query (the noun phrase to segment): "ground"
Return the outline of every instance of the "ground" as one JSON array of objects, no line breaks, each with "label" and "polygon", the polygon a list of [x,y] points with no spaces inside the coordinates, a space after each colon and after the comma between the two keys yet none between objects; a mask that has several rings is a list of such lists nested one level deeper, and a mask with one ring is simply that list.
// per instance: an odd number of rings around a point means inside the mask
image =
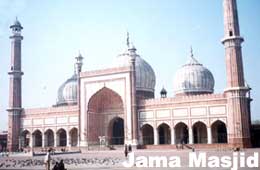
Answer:
[{"label": "ground", "polygon": [[[172,167],[162,168],[141,168],[139,167],[125,168],[122,163],[127,160],[124,156],[123,150],[105,151],[90,151],[86,153],[82,153],[66,154],[56,155],[52,156],[53,163],[63,158],[65,165],[68,170],[78,169],[79,170],[96,170],[94,169],[101,170],[113,169],[117,170],[140,169],[140,170],[147,169],[151,170],[156,169],[163,169],[168,170],[173,169],[180,170],[195,169],[193,170],[204,169],[208,169],[210,167],[202,168],[189,168],[189,154],[193,151],[186,149],[184,150],[138,150],[134,151],[135,157],[142,156],[146,156],[148,159],[148,156],[165,156],[168,158],[172,156],[180,157],[181,163],[181,168]],[[39,170],[45,169],[43,162],[44,156],[36,156],[32,157],[28,156],[11,155],[8,157],[0,157],[0,169],[8,169]],[[215,156],[219,157],[224,156],[233,156],[233,151],[225,149],[205,150],[201,149],[194,152],[197,154],[202,153],[206,153],[207,157],[211,156]],[[245,158],[254,154],[252,153],[258,153],[260,156],[260,149],[249,149],[245,150],[241,150],[238,154],[239,155],[244,152],[245,154]],[[259,169],[259,156],[258,159],[258,168],[239,168],[239,170],[249,169],[254,170]],[[230,169],[232,168],[210,168],[210,169],[223,170]]]}]

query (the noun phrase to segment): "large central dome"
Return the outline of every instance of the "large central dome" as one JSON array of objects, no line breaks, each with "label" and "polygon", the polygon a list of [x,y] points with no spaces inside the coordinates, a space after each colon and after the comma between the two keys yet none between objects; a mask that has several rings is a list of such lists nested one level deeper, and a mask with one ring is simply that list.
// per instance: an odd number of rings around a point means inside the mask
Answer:
[{"label": "large central dome", "polygon": [[136,49],[133,45],[130,45],[127,50],[123,53],[117,56],[116,61],[115,59],[114,66],[116,67],[129,66],[131,57],[129,51],[130,50],[134,51],[136,58],[135,62],[136,78],[136,87],[137,95],[142,95],[143,98],[150,98],[154,97],[154,91],[156,80],[155,74],[154,71],[150,65],[143,59],[139,55],[135,53]]},{"label": "large central dome", "polygon": [[214,78],[211,72],[201,64],[194,58],[192,53],[191,52],[191,56],[188,62],[179,69],[176,74],[174,80],[174,91],[176,95],[185,94],[196,94],[213,93],[214,91]]}]

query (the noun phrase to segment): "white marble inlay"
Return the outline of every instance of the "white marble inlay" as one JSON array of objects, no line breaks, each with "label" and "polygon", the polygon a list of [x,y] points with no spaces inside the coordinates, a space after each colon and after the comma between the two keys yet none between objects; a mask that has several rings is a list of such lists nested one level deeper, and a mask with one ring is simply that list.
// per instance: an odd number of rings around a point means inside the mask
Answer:
[{"label": "white marble inlay", "polygon": [[191,116],[197,116],[206,115],[206,108],[202,107],[200,108],[191,108]]},{"label": "white marble inlay", "polygon": [[215,107],[210,107],[209,111],[210,109],[210,112],[211,115],[215,115],[222,114],[220,115],[226,114],[226,107],[224,106],[213,106]]},{"label": "white marble inlay", "polygon": [[42,125],[43,123],[43,119],[34,119],[33,121],[33,125]]},{"label": "white marble inlay", "polygon": [[59,124],[66,123],[68,122],[68,118],[66,117],[58,117],[57,120],[58,125]]},{"label": "white marble inlay", "polygon": [[157,110],[156,112],[156,116],[157,118],[166,117],[170,117],[170,110]]},{"label": "white marble inlay", "polygon": [[70,117],[69,120],[70,123],[78,123],[78,117],[74,116],[76,117]]},{"label": "white marble inlay", "polygon": [[152,111],[149,111],[145,112],[139,112],[139,118],[142,119],[147,119],[155,117],[153,116],[153,112]]},{"label": "white marble inlay", "polygon": [[174,109],[173,111],[173,115],[177,117],[180,116],[188,116],[188,112],[187,109]]}]

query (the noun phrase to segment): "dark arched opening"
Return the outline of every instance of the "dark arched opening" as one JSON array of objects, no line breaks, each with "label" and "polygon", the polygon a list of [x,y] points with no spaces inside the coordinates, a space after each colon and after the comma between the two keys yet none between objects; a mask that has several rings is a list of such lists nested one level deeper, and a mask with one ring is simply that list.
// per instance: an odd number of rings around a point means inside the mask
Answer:
[{"label": "dark arched opening", "polygon": [[70,140],[71,146],[77,146],[78,144],[78,132],[77,128],[73,128],[72,130],[71,128],[70,135]]},{"label": "dark arched opening", "polygon": [[32,146],[37,147],[42,147],[42,135],[41,131],[37,130],[33,133],[34,143],[34,145]]},{"label": "dark arched opening", "polygon": [[120,145],[124,144],[124,120],[122,118],[118,118],[118,117],[112,120],[111,121],[110,126],[112,134],[111,135],[110,140],[110,144],[115,145]]},{"label": "dark arched opening", "polygon": [[227,131],[225,123],[222,123],[224,122],[217,120],[219,121],[214,122],[211,127],[212,135],[212,142],[215,143],[227,143]]},{"label": "dark arched opening", "polygon": [[185,124],[181,122],[179,123],[175,126],[175,143],[178,144],[182,143],[183,144],[187,144],[188,142],[189,137],[188,130],[188,126]]},{"label": "dark arched opening", "polygon": [[21,137],[21,147],[29,147],[30,139],[30,132],[27,130],[26,130],[22,132]]},{"label": "dark arched opening", "polygon": [[143,144],[145,145],[149,145],[154,144],[154,131],[152,126],[148,124],[144,124],[146,125],[143,125],[141,129],[142,133]]},{"label": "dark arched opening", "polygon": [[64,129],[60,129],[57,133],[57,145],[60,146],[66,146],[67,144],[67,135],[65,130]]},{"label": "dark arched opening", "polygon": [[158,128],[159,138],[159,144],[170,144],[171,142],[171,138],[170,127],[166,124],[165,123],[161,124]]},{"label": "dark arched opening", "polygon": [[45,133],[45,142],[46,140],[45,145],[48,147],[53,147],[54,145],[54,132],[50,129],[48,129]]},{"label": "dark arched opening", "polygon": [[193,127],[193,136],[194,144],[205,143],[207,143],[207,128],[205,124],[201,122],[198,122],[194,124]]}]

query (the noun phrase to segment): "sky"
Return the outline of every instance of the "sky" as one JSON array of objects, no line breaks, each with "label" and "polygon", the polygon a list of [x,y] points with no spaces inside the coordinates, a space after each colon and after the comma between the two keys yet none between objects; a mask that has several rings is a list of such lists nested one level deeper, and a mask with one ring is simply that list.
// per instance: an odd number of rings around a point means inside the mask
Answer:
[{"label": "sky", "polygon": [[[173,79],[176,72],[188,59],[191,45],[192,46],[195,58],[212,72],[215,79],[215,93],[222,93],[226,85],[226,77],[224,48],[221,42],[223,35],[223,12],[221,0],[94,0],[47,0],[43,1],[37,0],[0,0],[0,7],[0,111],[0,130],[7,130],[8,121],[6,110],[8,106],[8,72],[10,68],[10,42],[9,37],[11,33],[9,26],[14,22],[16,15],[23,26],[22,34],[25,38],[22,42],[22,70],[24,74],[22,81],[23,108],[49,107],[56,103],[57,91],[60,85],[73,74],[75,58],[80,52],[84,58],[83,71],[109,67],[118,54],[122,53],[126,47],[126,35],[128,30],[130,36],[130,40],[135,46],[139,55],[153,67],[156,75],[156,97],[159,97],[160,90],[164,86],[168,92],[169,97],[174,97],[173,84]],[[252,120],[260,119],[260,77],[257,73],[260,67],[260,61],[259,57],[260,51],[260,0],[237,0],[239,14],[241,34],[244,38],[243,49],[244,72],[246,81],[252,88]]]}]

